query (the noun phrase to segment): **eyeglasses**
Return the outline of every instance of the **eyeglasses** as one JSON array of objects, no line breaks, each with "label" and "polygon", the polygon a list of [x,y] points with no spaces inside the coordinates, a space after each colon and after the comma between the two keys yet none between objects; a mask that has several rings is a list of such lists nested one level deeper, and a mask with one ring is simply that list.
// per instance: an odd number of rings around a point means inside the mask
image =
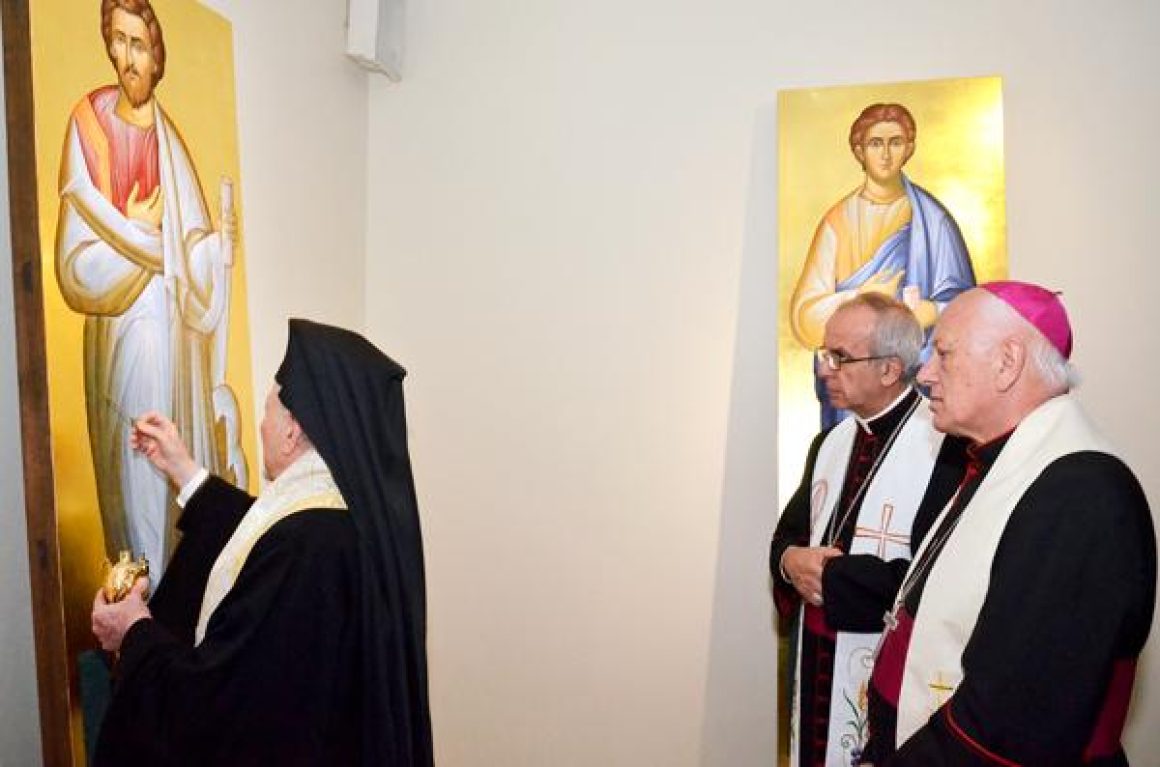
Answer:
[{"label": "eyeglasses", "polygon": [[884,359],[890,358],[897,355],[880,355],[861,357],[850,357],[826,348],[821,348],[816,351],[816,358],[819,364],[831,371],[839,371],[844,364]]}]

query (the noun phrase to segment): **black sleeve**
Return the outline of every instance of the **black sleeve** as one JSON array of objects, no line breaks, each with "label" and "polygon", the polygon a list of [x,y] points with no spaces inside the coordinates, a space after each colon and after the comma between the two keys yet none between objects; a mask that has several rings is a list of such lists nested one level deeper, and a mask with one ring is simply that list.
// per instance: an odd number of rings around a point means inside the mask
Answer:
[{"label": "black sleeve", "polygon": [[335,700],[353,700],[358,640],[358,593],[357,536],[346,511],[303,511],[276,523],[253,547],[232,589],[212,616],[202,643],[195,648],[177,639],[156,620],[138,620],[126,635],[121,649],[119,681],[99,739],[94,765],[127,764],[144,754],[143,764],[325,764],[326,756],[315,753],[328,733],[358,719],[350,708],[334,707]]},{"label": "black sleeve", "polygon": [[823,568],[823,607],[828,625],[838,631],[877,632],[883,629],[883,615],[890,607],[910,562],[905,559],[886,561],[871,554],[854,554],[833,558]]},{"label": "black sleeve", "polygon": [[152,614],[174,637],[191,645],[204,589],[214,562],[254,500],[247,493],[211,474],[189,499],[177,523],[181,538],[149,603]]},{"label": "black sleeve", "polygon": [[[839,631],[878,632],[883,628],[883,616],[890,608],[909,566],[909,559],[885,561],[872,555],[857,554],[830,559],[823,572],[824,608],[828,625]],[[911,529],[910,548],[913,555],[937,518],[954,494],[965,471],[967,441],[949,435],[943,441]]]},{"label": "black sleeve", "polygon": [[775,596],[779,611],[784,615],[796,605],[797,591],[781,575],[779,564],[786,549],[791,546],[808,546],[810,537],[810,507],[811,481],[819,449],[829,430],[825,430],[814,438],[809,448],[802,477],[798,487],[780,516],[770,545],[769,565],[774,584]]},{"label": "black sleeve", "polygon": [[1030,487],[1016,507],[1001,538],[991,569],[990,585],[975,628],[963,654],[964,679],[947,704],[888,761],[890,767],[1016,763],[1030,767],[1080,764],[1107,692],[1114,662],[1137,656],[1149,631],[1155,597],[1156,549],[1151,515],[1142,490],[1127,466],[1107,454],[1087,452],[1069,455],[1051,464]]}]

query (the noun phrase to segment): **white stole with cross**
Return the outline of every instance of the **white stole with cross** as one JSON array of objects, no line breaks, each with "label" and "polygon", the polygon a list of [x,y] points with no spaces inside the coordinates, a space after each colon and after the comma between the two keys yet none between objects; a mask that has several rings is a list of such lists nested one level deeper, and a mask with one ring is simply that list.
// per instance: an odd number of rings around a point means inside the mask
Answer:
[{"label": "white stole with cross", "polygon": [[[868,484],[856,516],[854,536],[849,553],[874,555],[886,560],[910,557],[910,534],[916,512],[925,494],[944,435],[934,430],[927,402],[921,398]],[[880,633],[837,632],[830,706],[826,767],[849,767],[854,753],[863,750],[866,738],[866,698],[873,657]],[[811,547],[824,545],[823,537],[832,517],[840,520],[845,510],[836,510],[859,424],[852,416],[836,426],[820,445],[811,483]],[[795,718],[791,728],[791,766],[798,767],[798,749],[801,669],[799,655],[792,713]],[[799,620],[799,647],[803,622]]]},{"label": "white stole with cross", "polygon": [[[930,569],[915,620],[904,666],[897,721],[896,744],[905,743],[949,699],[963,679],[961,655],[973,632],[989,586],[992,560],[1011,514],[1028,488],[1048,465],[1067,454],[1082,451],[1113,452],[1095,430],[1071,395],[1060,395],[1039,406],[1020,423],[981,482],[945,546]],[[931,529],[937,532],[946,513],[946,509]],[[918,562],[933,533],[919,550],[914,561]]]}]

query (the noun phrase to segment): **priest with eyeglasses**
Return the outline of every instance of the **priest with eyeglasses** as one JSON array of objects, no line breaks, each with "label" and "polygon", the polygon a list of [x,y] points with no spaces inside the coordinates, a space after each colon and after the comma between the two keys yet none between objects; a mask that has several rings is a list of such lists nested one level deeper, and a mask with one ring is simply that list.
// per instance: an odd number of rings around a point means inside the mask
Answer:
[{"label": "priest with eyeglasses", "polygon": [[771,545],[770,566],[783,631],[792,632],[792,697],[790,763],[796,767],[847,767],[859,760],[867,738],[867,685],[884,618],[915,548],[954,491],[964,470],[965,442],[939,434],[932,426],[928,405],[912,383],[925,337],[919,323],[905,304],[877,293],[864,293],[843,304],[827,322],[817,368],[832,402],[853,415],[816,436],[809,448],[803,480],[780,517]]}]

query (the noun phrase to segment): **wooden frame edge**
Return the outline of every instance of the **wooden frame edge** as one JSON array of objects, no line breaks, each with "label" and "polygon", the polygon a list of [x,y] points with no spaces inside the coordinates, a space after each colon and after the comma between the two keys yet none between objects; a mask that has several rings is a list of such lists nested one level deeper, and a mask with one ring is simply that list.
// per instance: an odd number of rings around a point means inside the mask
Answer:
[{"label": "wooden frame edge", "polygon": [[69,682],[49,419],[38,202],[29,0],[0,0],[2,14],[7,132],[7,149],[12,247],[12,271],[24,478],[33,621],[36,655],[42,751],[45,767],[73,767]]}]

